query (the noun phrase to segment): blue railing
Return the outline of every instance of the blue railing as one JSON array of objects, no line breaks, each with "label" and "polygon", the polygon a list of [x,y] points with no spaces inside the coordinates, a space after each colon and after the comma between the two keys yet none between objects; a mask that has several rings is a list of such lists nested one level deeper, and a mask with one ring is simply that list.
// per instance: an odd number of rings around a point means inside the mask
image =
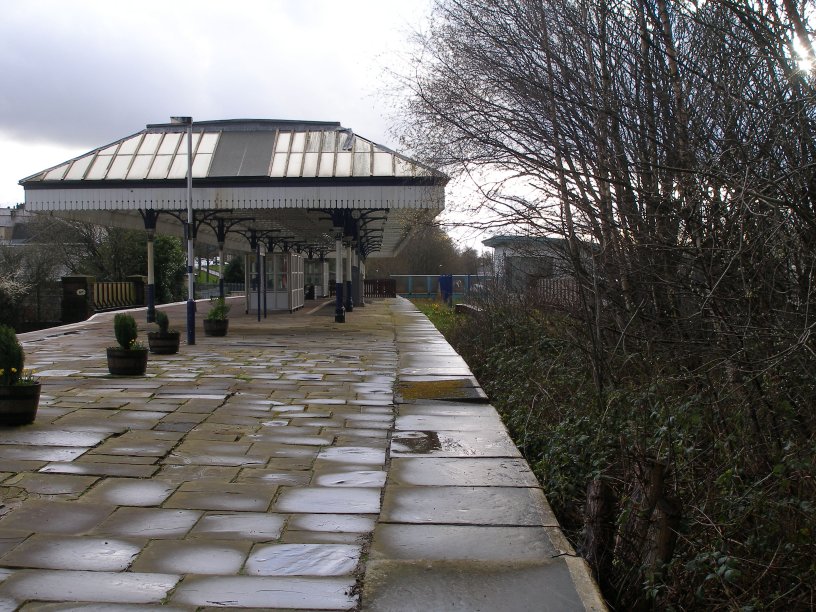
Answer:
[{"label": "blue railing", "polygon": [[[433,298],[440,295],[440,275],[390,275],[396,281],[396,294],[406,297],[424,297]],[[453,298],[455,299],[464,297],[474,290],[480,290],[492,277],[484,275],[468,274],[461,275],[451,274]]]}]

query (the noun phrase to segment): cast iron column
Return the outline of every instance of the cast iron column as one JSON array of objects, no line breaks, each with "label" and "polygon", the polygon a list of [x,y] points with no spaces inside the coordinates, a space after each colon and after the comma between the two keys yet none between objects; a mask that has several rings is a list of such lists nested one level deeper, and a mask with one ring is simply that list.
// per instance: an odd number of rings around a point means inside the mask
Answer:
[{"label": "cast iron column", "polygon": [[336,240],[336,282],[335,284],[336,298],[335,322],[345,322],[345,309],[343,303],[343,255],[342,234],[338,234]]}]

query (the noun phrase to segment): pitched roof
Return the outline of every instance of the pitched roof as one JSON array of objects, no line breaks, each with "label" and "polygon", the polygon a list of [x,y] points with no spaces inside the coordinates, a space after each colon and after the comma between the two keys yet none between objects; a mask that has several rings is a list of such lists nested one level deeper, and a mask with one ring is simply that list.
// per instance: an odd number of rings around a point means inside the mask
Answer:
[{"label": "pitched roof", "polygon": [[[254,231],[257,235],[287,237],[286,243],[323,251],[330,248],[339,227],[360,244],[362,253],[389,256],[397,253],[417,223],[431,219],[444,209],[444,188],[449,178],[439,171],[360,136],[336,122],[236,119],[193,122],[189,139],[187,123],[149,124],[144,130],[22,179],[28,211],[49,211],[68,217],[90,219],[97,223],[130,227],[142,227],[142,213],[148,209],[162,214],[156,229],[161,232],[178,232],[183,224],[178,212],[187,208],[188,147],[192,150],[193,208],[197,218],[212,226],[219,219],[233,229],[228,248],[246,249],[244,237]],[[206,231],[196,239],[212,243],[213,239]]]},{"label": "pitched roof", "polygon": [[[444,174],[360,136],[336,122],[321,122],[239,119],[215,121],[194,122],[192,131],[193,179],[208,180],[244,178],[277,179],[363,178],[446,179]],[[97,181],[161,181],[171,179],[185,179],[187,170],[187,152],[186,126],[178,123],[149,125],[142,131],[20,180],[22,186],[31,187],[43,184],[91,183]]]}]

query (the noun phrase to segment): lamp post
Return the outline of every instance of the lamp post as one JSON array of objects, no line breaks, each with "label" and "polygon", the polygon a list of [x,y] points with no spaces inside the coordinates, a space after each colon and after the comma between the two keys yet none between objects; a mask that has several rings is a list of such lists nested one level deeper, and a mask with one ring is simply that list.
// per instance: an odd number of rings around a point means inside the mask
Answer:
[{"label": "lamp post", "polygon": [[173,123],[187,125],[187,155],[188,159],[187,178],[187,223],[186,227],[187,251],[188,293],[187,308],[187,342],[189,346],[195,344],[195,312],[194,289],[194,218],[192,196],[192,117],[171,117]]}]

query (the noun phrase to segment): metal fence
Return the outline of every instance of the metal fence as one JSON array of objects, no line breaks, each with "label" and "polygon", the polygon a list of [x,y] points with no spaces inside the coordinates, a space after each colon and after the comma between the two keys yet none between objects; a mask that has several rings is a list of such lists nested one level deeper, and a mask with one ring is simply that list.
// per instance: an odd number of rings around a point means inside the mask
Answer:
[{"label": "metal fence", "polygon": [[537,302],[542,305],[547,305],[569,310],[579,307],[580,299],[578,284],[575,278],[566,276],[562,277],[539,279],[533,288],[534,295]]},{"label": "metal fence", "polygon": [[[405,297],[419,297],[434,298],[440,294],[440,288],[439,283],[440,275],[391,275],[391,279],[395,280],[396,293]],[[455,275],[452,276],[452,298],[461,299],[474,290],[480,291],[491,278],[483,275]]]},{"label": "metal fence", "polygon": [[[220,295],[220,291],[218,283],[196,283],[194,288],[196,297],[198,299],[204,299],[217,297]],[[224,283],[225,293],[227,295],[234,293],[244,293],[244,283]]]}]

